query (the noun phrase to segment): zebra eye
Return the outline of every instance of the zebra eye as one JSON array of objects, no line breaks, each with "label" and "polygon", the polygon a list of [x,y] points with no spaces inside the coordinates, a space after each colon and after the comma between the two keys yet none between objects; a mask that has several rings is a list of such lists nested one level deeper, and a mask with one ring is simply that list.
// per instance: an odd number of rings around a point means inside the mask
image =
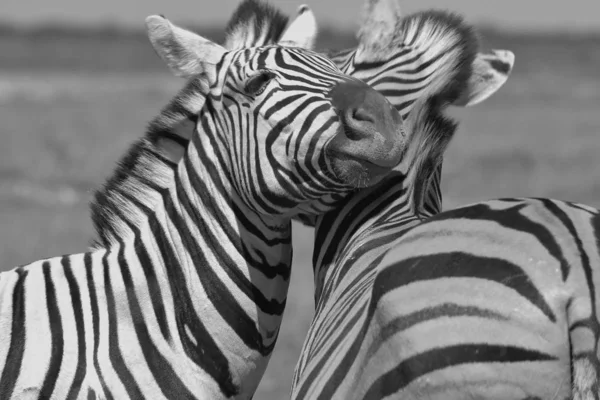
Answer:
[{"label": "zebra eye", "polygon": [[272,79],[276,77],[275,73],[268,71],[262,71],[249,79],[245,86],[246,93],[253,96],[257,96],[264,92],[268,84]]}]

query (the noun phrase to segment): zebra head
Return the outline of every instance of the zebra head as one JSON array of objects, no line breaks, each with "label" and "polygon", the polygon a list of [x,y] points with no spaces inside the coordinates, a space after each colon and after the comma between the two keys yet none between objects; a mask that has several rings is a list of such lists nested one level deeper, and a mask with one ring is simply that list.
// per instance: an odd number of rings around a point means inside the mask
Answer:
[{"label": "zebra head", "polygon": [[209,40],[172,24],[163,16],[152,16],[147,19],[148,34],[154,49],[176,75],[190,78],[202,76],[201,82],[208,87],[206,101],[198,116],[197,133],[192,140],[200,159],[206,164],[206,157],[218,164],[213,173],[221,173],[245,203],[257,212],[273,215],[291,215],[312,210],[319,212],[333,205],[332,198],[356,188],[370,186],[381,180],[400,162],[404,148],[405,138],[400,115],[383,96],[360,81],[343,74],[335,64],[323,55],[297,46],[302,45],[285,33],[280,40],[281,44],[234,50],[228,50]]},{"label": "zebra head", "polygon": [[384,94],[399,110],[405,118],[415,101],[435,94],[446,104],[465,107],[481,103],[501,88],[507,80],[513,67],[515,58],[513,52],[506,50],[492,50],[488,52],[477,52],[479,44],[471,26],[465,24],[460,16],[446,11],[429,10],[406,16],[402,14],[399,0],[366,0],[358,33],[359,45],[354,53],[343,53],[331,56],[335,60],[342,56],[348,58],[343,71],[363,80]]}]

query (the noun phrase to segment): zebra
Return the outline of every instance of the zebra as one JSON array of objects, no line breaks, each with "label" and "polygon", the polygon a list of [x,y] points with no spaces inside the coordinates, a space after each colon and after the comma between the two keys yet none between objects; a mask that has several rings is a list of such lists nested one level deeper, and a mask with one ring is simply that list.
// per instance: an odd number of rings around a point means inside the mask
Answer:
[{"label": "zebra", "polygon": [[[292,390],[292,399],[488,399],[565,399],[590,400],[599,398],[598,342],[600,334],[597,288],[600,283],[600,211],[585,205],[550,199],[524,198],[489,200],[441,213],[440,168],[444,152],[456,129],[456,123],[444,116],[435,92],[432,99],[419,99],[406,120],[407,131],[413,134],[401,166],[376,186],[356,192],[333,211],[317,218],[313,264],[315,275],[315,314],[296,366]],[[447,77],[449,84],[466,85]]]},{"label": "zebra", "polygon": [[[450,64],[444,54],[435,50],[436,40],[444,35],[443,31],[425,31],[429,25],[446,26],[454,33],[452,26],[462,27],[458,17],[437,11],[428,11],[409,16],[402,16],[397,0],[367,0],[358,36],[360,41],[358,47],[338,52],[326,52],[327,56],[345,73],[362,80],[385,95],[398,110],[403,118],[407,116],[415,100],[427,96],[428,91],[438,86],[438,81]],[[120,237],[129,233],[129,225],[138,225],[145,215],[159,199],[160,190],[168,185],[192,135],[195,116],[204,103],[204,95],[193,78],[149,125],[146,135],[137,141],[123,157],[117,170],[95,194],[90,206],[92,220],[97,237],[93,245],[100,248],[118,242]],[[280,41],[289,19],[271,6],[258,0],[244,0],[234,13],[226,28],[225,47],[232,49],[240,49]],[[466,107],[481,103],[495,92],[506,82],[514,63],[514,54],[507,50],[493,50],[486,53],[478,53],[469,62],[467,87],[458,95],[450,93],[442,98],[456,106]],[[289,24],[287,33],[295,32],[295,41],[308,49],[314,45],[317,27],[313,14],[307,6],[300,6],[296,19]],[[387,49],[367,33],[368,31],[388,31]],[[314,226],[314,213],[304,213],[293,217],[306,225]],[[436,22],[448,20],[452,22],[444,25]],[[137,204],[130,201],[131,196],[139,200]],[[330,203],[337,201],[337,196]]]},{"label": "zebra", "polygon": [[[169,187],[161,192],[161,201],[115,245],[89,252],[41,260],[0,273],[0,344],[0,399],[42,398],[165,399],[250,398],[262,376],[278,334],[289,279],[291,259],[291,215],[316,208],[321,199],[377,183],[400,161],[406,141],[400,116],[385,97],[358,80],[346,76],[325,56],[293,45],[293,38],[284,33],[281,40],[286,46],[274,45],[229,51],[209,40],[177,26],[160,15],[146,18],[148,37],[158,55],[176,75],[189,78],[202,75],[206,100],[196,119],[198,127]],[[140,200],[131,196],[130,201],[138,206]]]}]

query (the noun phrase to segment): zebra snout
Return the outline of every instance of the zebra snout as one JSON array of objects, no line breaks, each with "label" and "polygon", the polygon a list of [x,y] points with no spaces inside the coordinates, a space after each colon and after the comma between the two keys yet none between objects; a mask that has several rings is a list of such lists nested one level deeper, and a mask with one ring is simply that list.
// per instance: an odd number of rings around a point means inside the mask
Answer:
[{"label": "zebra snout", "polygon": [[398,112],[381,94],[362,82],[353,80],[348,80],[338,83],[330,92],[332,105],[336,108],[339,117],[340,127],[338,133],[327,145],[327,152],[335,175],[344,182],[355,187],[364,187],[372,185],[379,181],[388,174],[400,163],[405,145],[405,139],[402,133],[402,120]]},{"label": "zebra snout", "polygon": [[341,128],[338,134],[330,144],[330,150],[348,157],[368,163],[372,169],[380,166],[377,176],[385,169],[389,171],[400,163],[406,141],[403,132],[402,119],[399,113],[387,100],[384,96],[363,82],[356,80],[345,80],[340,82],[331,90],[330,94],[332,105],[337,109],[340,120]]}]

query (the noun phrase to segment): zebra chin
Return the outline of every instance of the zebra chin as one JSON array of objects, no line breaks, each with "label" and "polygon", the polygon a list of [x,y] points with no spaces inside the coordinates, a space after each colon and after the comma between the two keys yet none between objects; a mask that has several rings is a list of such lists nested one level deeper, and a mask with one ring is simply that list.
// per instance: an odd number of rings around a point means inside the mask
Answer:
[{"label": "zebra chin", "polygon": [[363,188],[375,185],[395,169],[401,162],[406,151],[406,140],[403,130],[401,134],[389,135],[393,140],[382,140],[384,135],[374,135],[373,140],[352,141],[347,139],[346,134],[338,134],[326,147],[326,156],[335,177],[344,184],[356,188]]},{"label": "zebra chin", "polygon": [[357,189],[372,186],[376,184],[393,171],[394,167],[398,164],[401,158],[398,158],[398,162],[382,165],[363,158],[344,153],[332,151],[328,153],[330,157],[330,161],[335,177],[344,184]]}]

